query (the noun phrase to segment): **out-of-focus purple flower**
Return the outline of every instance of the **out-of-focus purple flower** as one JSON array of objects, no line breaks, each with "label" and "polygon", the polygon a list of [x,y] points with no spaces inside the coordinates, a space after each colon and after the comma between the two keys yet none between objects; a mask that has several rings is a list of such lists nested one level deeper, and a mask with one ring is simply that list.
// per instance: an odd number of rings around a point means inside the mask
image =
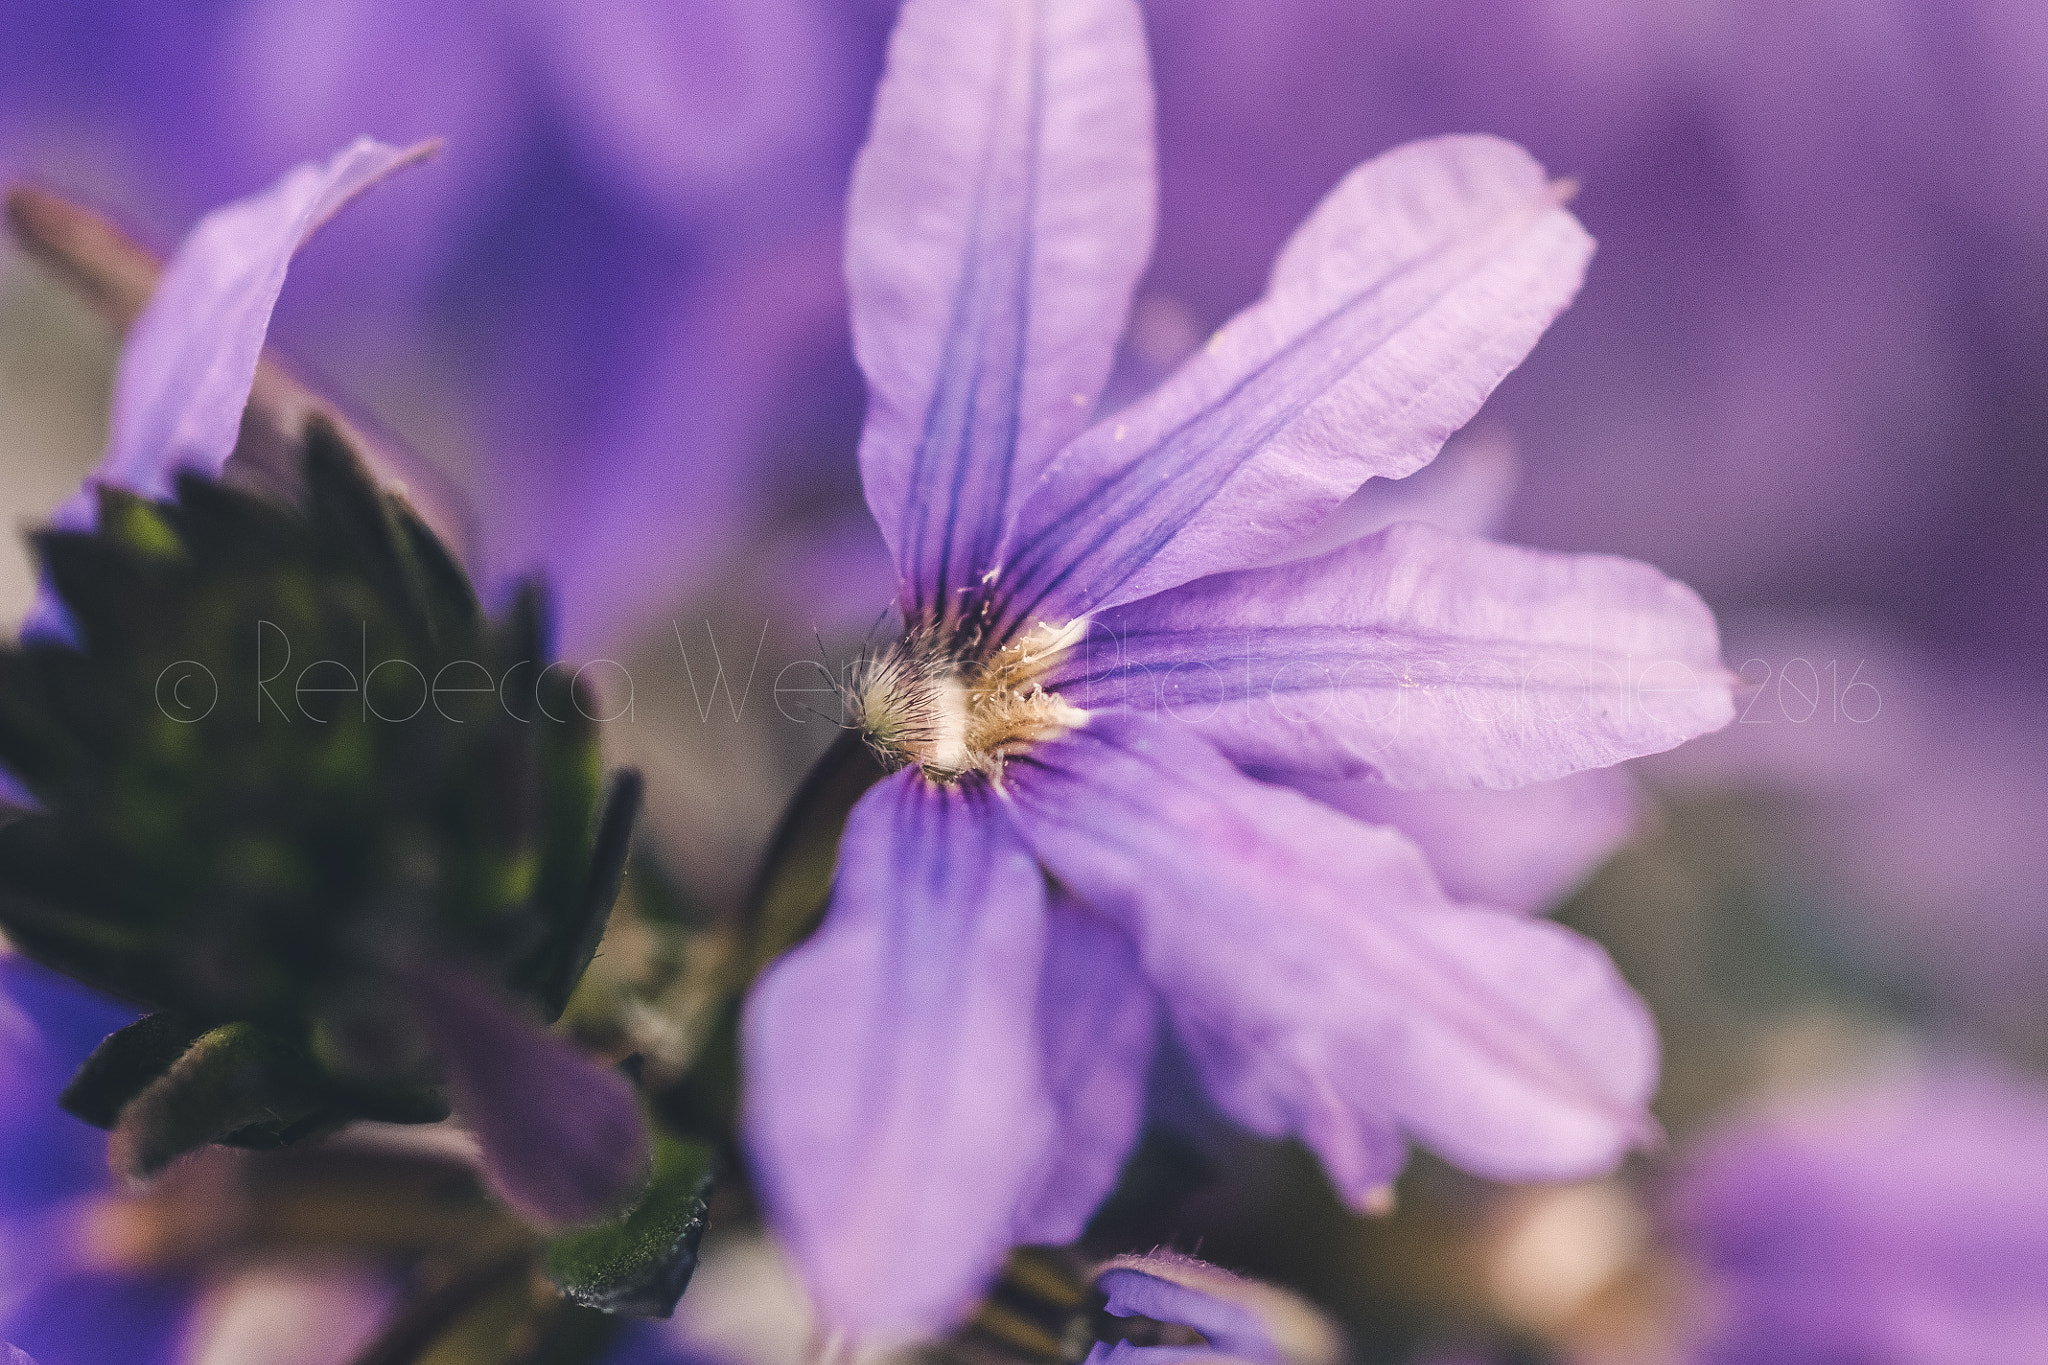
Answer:
[{"label": "out-of-focus purple flower", "polygon": [[1888,634],[1798,617],[1731,624],[1729,657],[1757,687],[1742,704],[1739,722],[1708,741],[1648,764],[1649,781],[1671,794],[1744,791],[1771,801],[1774,818],[1748,856],[1781,897],[1808,908],[1843,966],[1952,1020],[1960,1017],[2024,1045],[2048,1023],[2040,986],[2048,974],[2048,847],[2033,834],[2048,791],[2039,755],[2048,751],[2048,709],[2035,683],[2014,683],[1990,670],[1961,670],[1951,656],[1931,656]]},{"label": "out-of-focus purple flower", "polygon": [[1328,1365],[1344,1357],[1343,1343],[1335,1328],[1318,1313],[1291,1295],[1186,1256],[1157,1251],[1151,1255],[1116,1257],[1096,1274],[1095,1285],[1106,1297],[1106,1311],[1116,1317],[1141,1317],[1198,1333],[1202,1344],[1135,1344],[1129,1341],[1099,1342],[1091,1349],[1087,1365],[1199,1365],[1224,1359],[1255,1365]]},{"label": "out-of-focus purple flower", "polygon": [[1916,1365],[2040,1359],[2048,1352],[2048,1090],[2012,1074],[1974,1065],[1924,1071],[1738,1122],[1703,1145],[1675,1194],[1681,1237],[1706,1277],[1708,1297],[1697,1358],[1713,1362],[1911,1361]]},{"label": "out-of-focus purple flower", "polygon": [[1475,136],[1414,144],[1359,167],[1334,190],[1283,250],[1268,292],[1151,395],[1089,425],[1151,237],[1150,87],[1139,14],[1126,0],[954,5],[906,5],[850,201],[848,266],[857,352],[871,391],[860,456],[868,498],[897,564],[905,633],[847,686],[858,723],[894,771],[852,811],[824,926],[760,980],[746,1011],[747,1138],[772,1216],[831,1326],[869,1339],[933,1328],[963,1308],[1012,1243],[1073,1239],[1133,1143],[1159,1022],[1170,1025],[1216,1104],[1253,1131],[1307,1141],[1351,1201],[1379,1200],[1414,1138],[1471,1168],[1511,1179],[1583,1174],[1608,1167],[1645,1134],[1657,1053],[1649,1019],[1598,948],[1549,924],[1452,901],[1409,840],[1244,773],[1376,778],[1397,788],[1516,787],[1663,749],[1726,722],[1731,704],[1710,615],[1689,591],[1638,563],[1520,551],[1409,521],[1310,560],[1268,565],[1370,477],[1410,475],[1468,418],[1571,298],[1592,245],[1535,162],[1513,145]]},{"label": "out-of-focus purple flower", "polygon": [[8,951],[0,954],[0,1339],[17,1343],[46,1365],[109,1361],[152,1365],[174,1361],[188,1311],[190,1287],[176,1276],[144,1276],[105,1269],[86,1242],[92,1223],[81,1213],[111,1188],[104,1134],[59,1109],[56,1098],[77,1067],[107,1034],[133,1020],[134,1014]]},{"label": "out-of-focus purple flower", "polygon": [[477,0],[423,13],[374,0],[230,0],[173,16],[137,2],[88,8],[7,3],[0,26],[0,170],[37,177],[145,223],[178,222],[269,180],[281,166],[322,156],[365,129],[394,144],[445,137],[442,173],[416,193],[367,204],[310,256],[278,319],[277,341],[381,407],[466,476],[482,516],[481,574],[548,571],[564,609],[568,648],[580,654],[633,629],[740,542],[753,516],[817,488],[802,443],[787,439],[793,370],[836,336],[842,312],[833,224],[872,45],[830,3],[612,0],[572,6]]},{"label": "out-of-focus purple flower", "polygon": [[1286,0],[1253,8],[1216,0],[1162,0],[1148,8],[1160,75],[1164,230],[1143,306],[1197,339],[1258,291],[1268,253],[1333,175],[1376,147],[1427,134],[1482,129],[1513,138],[1583,183],[1573,207],[1604,243],[1601,269],[1543,353],[1504,387],[1489,412],[1515,428],[1537,492],[1517,508],[1512,529],[1539,544],[1651,554],[1725,608],[1753,603],[1861,606],[1944,643],[2032,659],[2047,608],[2041,575],[2027,573],[2047,491],[2036,454],[2048,419],[2048,95],[2032,74],[2048,59],[2048,20],[2024,0],[1747,0],[1731,5],[1393,0]]}]

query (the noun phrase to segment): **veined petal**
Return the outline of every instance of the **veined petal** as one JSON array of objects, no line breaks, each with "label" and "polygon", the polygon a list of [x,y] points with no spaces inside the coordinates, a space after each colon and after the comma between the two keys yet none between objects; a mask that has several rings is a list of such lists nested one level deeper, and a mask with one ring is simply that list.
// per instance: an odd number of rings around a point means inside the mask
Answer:
[{"label": "veined petal", "polygon": [[1397,1173],[1405,1133],[1468,1169],[1500,1179],[1570,1178],[1606,1169],[1654,1129],[1644,1109],[1656,1077],[1656,1035],[1646,1012],[1597,945],[1545,921],[1455,905],[1442,893],[1417,849],[1396,831],[1359,824],[1296,792],[1251,781],[1188,729],[1155,718],[1109,713],[1011,763],[1010,788],[1020,827],[1049,871],[1076,896],[1125,927],[1207,1089],[1222,1109],[1255,1132],[1299,1136],[1317,1151],[1345,1196],[1366,1203]]},{"label": "veined petal", "polygon": [[1150,252],[1154,210],[1150,83],[1140,14],[1134,0],[909,0],[898,22],[868,144],[856,164],[849,207],[847,261],[856,354],[870,386],[870,407],[859,453],[868,501],[893,551],[912,613],[954,605],[960,588],[978,588],[1014,502],[1088,418],[1108,372],[1135,282]]},{"label": "veined petal", "polygon": [[1015,621],[1066,621],[1204,576],[1263,562],[1297,541],[1370,476],[1401,477],[1424,465],[1525,355],[1578,288],[1593,245],[1537,162],[1513,144],[1487,137],[1450,137],[1409,144],[1358,167],[1326,198],[1281,254],[1266,298],[1231,321],[1154,394],[1079,436],[1022,506],[1000,569]]},{"label": "veined petal", "polygon": [[868,1342],[935,1330],[965,1310],[1009,1251],[1014,1210],[1045,1162],[1057,1120],[1043,1081],[1035,1020],[1047,934],[1044,878],[1004,812],[983,787],[940,788],[912,768],[884,781],[860,799],[845,829],[832,899],[820,931],[765,972],[747,1003],[744,1028],[746,1140],[773,1226],[799,1265],[824,1323]]},{"label": "veined petal", "polygon": [[1603,768],[1509,790],[1404,791],[1369,780],[1310,780],[1288,784],[1366,823],[1393,826],[1418,845],[1448,894],[1458,901],[1537,913],[1555,906],[1634,834],[1640,819],[1640,802],[1634,783],[1622,768]]},{"label": "veined petal", "polygon": [[1013,1240],[1019,1244],[1063,1245],[1076,1241],[1103,1198],[1109,1193],[1138,1137],[1144,1116],[1147,1081],[1157,1041],[1158,1011],[1155,995],[1138,962],[1135,946],[1121,930],[1062,894],[1052,900],[1046,961],[1041,981],[1039,1034],[1047,1085],[1057,1113],[1057,1132],[1035,1190],[1020,1209]]},{"label": "veined petal", "polygon": [[1734,677],[1721,667],[1714,617],[1694,593],[1646,565],[1609,556],[1556,554],[1494,544],[1407,522],[1312,560],[1215,576],[1102,615],[1047,681],[1084,710],[1117,707],[1162,714],[1191,726],[1241,764],[1278,775],[1369,776],[1397,787],[1513,787],[1666,750],[1732,719]]}]

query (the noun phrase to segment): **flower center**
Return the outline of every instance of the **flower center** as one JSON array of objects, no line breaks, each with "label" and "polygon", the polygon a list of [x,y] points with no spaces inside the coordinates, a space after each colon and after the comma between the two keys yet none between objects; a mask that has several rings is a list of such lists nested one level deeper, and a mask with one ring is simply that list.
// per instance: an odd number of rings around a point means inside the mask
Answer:
[{"label": "flower center", "polygon": [[987,657],[964,656],[927,632],[914,632],[856,667],[843,691],[852,722],[892,769],[917,764],[933,781],[952,782],[971,772],[999,780],[1005,760],[1085,723],[1087,714],[1042,686],[1042,677],[1070,644],[1081,637],[1081,623],[1062,629],[1040,626]]}]

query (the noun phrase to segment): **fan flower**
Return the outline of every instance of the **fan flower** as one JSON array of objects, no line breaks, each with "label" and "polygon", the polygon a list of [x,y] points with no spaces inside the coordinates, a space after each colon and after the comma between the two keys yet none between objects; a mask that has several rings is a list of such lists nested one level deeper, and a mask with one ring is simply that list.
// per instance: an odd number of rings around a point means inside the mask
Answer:
[{"label": "fan flower", "polygon": [[1255,1132],[1304,1140],[1352,1202],[1380,1203],[1414,1139],[1470,1169],[1501,1178],[1561,1178],[1602,1171],[1650,1134],[1657,1043],[1646,1012],[1598,947],[1542,920],[1452,901],[1411,841],[1263,779],[1372,777],[1393,788],[1517,787],[1659,751],[1726,723],[1733,708],[1711,615],[1691,592],[1639,563],[1507,548],[1416,522],[1396,525],[1316,558],[1271,565],[1369,477],[1401,478],[1426,464],[1573,297],[1593,246],[1540,166],[1514,145],[1480,136],[1418,142],[1363,165],[1339,184],[1282,251],[1268,292],[1147,398],[1091,423],[1154,226],[1151,99],[1141,17],[1131,0],[912,1],[903,9],[850,199],[847,254],[855,343],[871,399],[859,456],[867,497],[897,565],[904,630],[846,685],[853,720],[891,769],[849,816],[822,927],[763,975],[746,1005],[744,1133],[770,1214],[832,1328],[869,1340],[933,1329],[961,1312],[1013,1244],[1074,1239],[1132,1148],[1163,1023],[1220,1109]]}]

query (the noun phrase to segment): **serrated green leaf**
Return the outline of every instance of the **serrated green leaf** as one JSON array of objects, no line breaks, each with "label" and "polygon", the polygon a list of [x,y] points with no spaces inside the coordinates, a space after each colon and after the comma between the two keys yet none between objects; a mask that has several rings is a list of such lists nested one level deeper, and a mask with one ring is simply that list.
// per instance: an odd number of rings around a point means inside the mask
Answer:
[{"label": "serrated green leaf", "polygon": [[558,1238],[547,1249],[547,1270],[550,1278],[572,1302],[610,1313],[643,1317],[669,1317],[687,1286],[697,1262],[697,1250],[709,1216],[706,1198],[712,1180],[713,1156],[709,1147],[656,1131],[655,1175],[639,1201],[620,1219]]}]

